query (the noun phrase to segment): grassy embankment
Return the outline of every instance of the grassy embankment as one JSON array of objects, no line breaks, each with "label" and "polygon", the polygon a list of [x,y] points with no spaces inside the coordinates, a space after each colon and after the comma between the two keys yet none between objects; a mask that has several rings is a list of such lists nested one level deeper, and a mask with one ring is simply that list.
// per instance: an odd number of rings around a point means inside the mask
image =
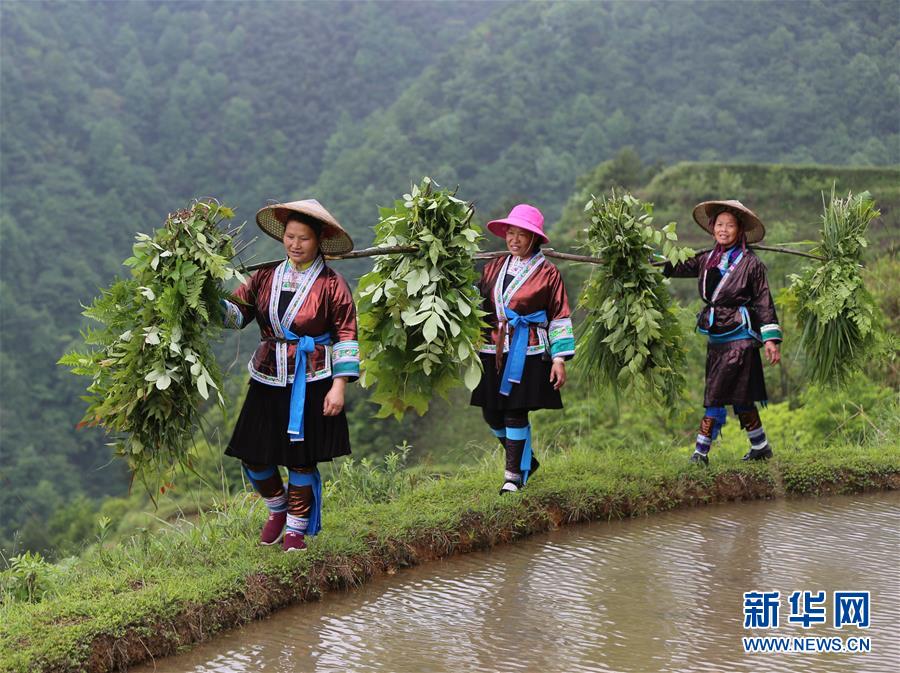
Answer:
[{"label": "grassy embankment", "polygon": [[[178,508],[197,500],[188,518],[136,530],[131,513],[100,533],[101,542],[64,568],[37,563],[0,574],[0,671],[106,671],[168,653],[286,605],[359,583],[382,571],[511,540],[564,523],[643,515],[676,507],[733,500],[849,492],[900,487],[900,407],[896,392],[897,370],[875,370],[843,392],[806,390],[789,343],[793,327],[789,315],[785,367],[766,370],[773,403],[762,415],[777,458],[767,465],[742,465],[746,439],[732,420],[714,449],[711,469],[698,469],[686,463],[700,405],[703,339],[689,339],[689,388],[684,402],[674,411],[597,392],[573,370],[564,411],[535,413],[536,443],[544,466],[522,495],[497,497],[501,465],[495,445],[470,441],[488,437],[477,411],[447,404],[421,428],[429,443],[412,438],[420,464],[410,471],[342,465],[333,472],[326,496],[325,530],[303,554],[289,555],[254,544],[264,513],[255,498],[195,491],[183,480]],[[689,208],[695,200],[724,193],[740,194],[764,215],[776,242],[813,237],[821,207],[819,192],[837,178],[838,190],[870,188],[885,214],[873,233],[881,259],[869,265],[868,277],[897,334],[896,260],[892,255],[900,201],[895,169],[878,169],[680,164],[660,173],[637,193],[657,203],[658,220],[678,219],[692,244]],[[769,254],[766,258],[775,287],[796,267],[797,258]],[[558,230],[576,231],[583,199],[575,195]],[[693,297],[693,284],[672,287],[683,298]],[[475,456],[475,463],[458,471],[447,466]],[[602,191],[588,178],[580,185],[584,191]],[[566,248],[573,239],[561,235],[554,242]],[[429,468],[446,474],[441,478],[426,476]],[[685,311],[685,329],[691,330],[691,316]]]},{"label": "grassy embankment", "polygon": [[[731,425],[714,451],[712,465],[708,470],[687,464],[683,446],[638,446],[615,438],[597,447],[588,435],[572,449],[543,454],[543,466],[523,494],[502,497],[496,494],[501,468],[498,452],[489,449],[482,463],[445,478],[420,478],[417,484],[406,472],[339,473],[326,498],[325,529],[305,553],[291,554],[254,544],[265,513],[254,497],[239,496],[193,521],[150,534],[145,532],[110,548],[99,546],[63,574],[39,603],[9,602],[0,608],[0,671],[106,671],[165,655],[294,602],[316,599],[327,591],[351,587],[385,571],[457,553],[484,548],[567,523],[644,515],[677,507],[738,500],[853,492],[900,487],[900,412],[893,391],[875,391],[867,410],[853,408],[849,395],[842,402],[847,417],[817,428],[812,414],[821,414],[821,409],[789,411],[787,404],[772,405],[766,415],[777,454],[771,463],[746,465],[739,461],[746,439]],[[369,486],[368,500],[357,495]]]}]

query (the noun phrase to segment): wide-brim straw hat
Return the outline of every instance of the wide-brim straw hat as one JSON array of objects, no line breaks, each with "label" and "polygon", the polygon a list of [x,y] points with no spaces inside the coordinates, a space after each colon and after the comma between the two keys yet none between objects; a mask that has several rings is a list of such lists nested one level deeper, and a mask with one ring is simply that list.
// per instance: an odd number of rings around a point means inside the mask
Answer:
[{"label": "wide-brim straw hat", "polygon": [[516,226],[535,234],[545,243],[550,243],[543,229],[544,218],[540,210],[527,204],[519,204],[512,209],[506,218],[491,221],[487,223],[487,227],[490,232],[501,238],[505,237],[508,226]]},{"label": "wide-brim straw hat", "polygon": [[759,217],[752,211],[737,200],[716,200],[703,202],[695,206],[693,210],[693,217],[699,226],[712,235],[714,235],[713,225],[715,217],[722,212],[730,212],[739,219],[748,244],[759,242],[765,237],[765,226]]},{"label": "wide-brim straw hat", "polygon": [[321,234],[319,238],[319,247],[325,255],[340,255],[350,252],[353,248],[352,239],[336,218],[315,199],[308,199],[293,202],[272,204],[262,208],[256,213],[256,221],[262,231],[279,241],[283,241],[288,216],[292,213],[298,213],[304,221],[321,225]]}]

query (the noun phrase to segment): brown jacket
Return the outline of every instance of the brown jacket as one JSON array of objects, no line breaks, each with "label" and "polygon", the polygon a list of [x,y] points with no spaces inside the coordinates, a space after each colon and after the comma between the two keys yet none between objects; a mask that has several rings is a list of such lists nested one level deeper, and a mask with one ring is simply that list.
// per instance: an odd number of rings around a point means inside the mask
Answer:
[{"label": "brown jacket", "polygon": [[[703,253],[676,265],[667,264],[662,272],[668,277],[698,277],[699,294],[706,305],[698,315],[697,328],[712,334],[725,334],[739,326],[742,322],[741,307],[746,307],[751,323],[750,328],[764,341],[782,339],[774,302],[767,282],[765,265],[749,248],[729,269],[719,283],[720,271],[706,269],[706,260],[711,253]],[[714,318],[710,322],[710,313]]]},{"label": "brown jacket", "polygon": [[[243,328],[255,319],[260,329],[260,341],[248,365],[251,378],[270,385],[284,386],[292,382],[297,344],[287,342],[283,328],[285,323],[295,335],[316,337],[327,333],[331,335],[332,345],[317,345],[307,359],[306,381],[312,381],[339,375],[356,379],[359,374],[359,355],[357,337],[356,311],[351,293],[343,277],[325,265],[320,256],[303,275],[301,285],[279,320],[280,289],[287,260],[277,266],[259,270],[232,294],[234,301],[226,302],[226,326]],[[273,293],[274,284],[279,290]]]},{"label": "brown jacket", "polygon": [[512,256],[506,256],[491,260],[483,269],[478,288],[484,298],[483,310],[489,313],[484,319],[491,328],[485,334],[486,343],[481,349],[481,353],[496,353],[498,345],[502,348],[502,353],[508,351],[512,329],[507,334],[503,344],[499,344],[501,322],[506,320],[503,301],[513,310],[523,316],[543,309],[547,314],[547,322],[542,325],[529,325],[528,355],[548,353],[554,357],[570,358],[574,355],[575,347],[571,317],[566,290],[558,269],[538,252],[508,286],[504,275]]}]

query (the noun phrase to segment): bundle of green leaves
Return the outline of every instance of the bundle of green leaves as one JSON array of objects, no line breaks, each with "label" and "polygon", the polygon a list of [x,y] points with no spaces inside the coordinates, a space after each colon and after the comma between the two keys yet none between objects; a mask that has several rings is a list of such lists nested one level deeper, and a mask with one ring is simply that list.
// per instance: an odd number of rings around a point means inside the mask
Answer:
[{"label": "bundle of green leaves", "polygon": [[372,271],[360,279],[358,291],[359,337],[361,355],[364,365],[362,384],[373,389],[371,399],[379,405],[378,418],[393,415],[399,419],[409,408],[424,415],[434,394],[446,397],[448,391],[461,382],[473,390],[480,378],[481,366],[478,354],[483,325],[480,294],[474,285],[478,279],[472,260],[481,237],[481,227],[471,222],[474,207],[455,197],[455,192],[441,189],[426,177],[391,208],[382,208],[376,230],[376,245],[417,247],[415,254],[380,256]]},{"label": "bundle of green leaves", "polygon": [[132,277],[114,282],[82,314],[102,324],[102,328],[90,329],[82,334],[86,344],[93,347],[85,352],[68,352],[59,362],[77,374],[92,377],[86,398],[89,405],[81,425],[98,425],[113,435],[114,454],[127,460],[134,476],[141,478],[151,493],[173,479],[175,467],[189,468],[192,441],[198,429],[200,407],[212,392],[222,406],[221,375],[209,345],[220,332],[222,321],[220,299],[228,295],[221,289],[224,281],[240,275],[228,264],[235,253],[233,239],[238,229],[225,230],[220,224],[233,216],[232,210],[212,201],[194,201],[189,208],[170,214],[163,227],[152,236],[137,233],[132,256],[123,262],[132,269]]},{"label": "bundle of green leaves", "polygon": [[805,354],[806,374],[812,382],[843,385],[851,374],[883,356],[888,338],[884,328],[884,316],[877,303],[865,287],[861,273],[862,254],[867,245],[865,235],[870,222],[880,215],[868,191],[838,199],[833,191],[827,204],[823,193],[822,244],[812,251],[826,258],[823,263],[809,267],[801,274],[791,276],[792,284],[784,296],[796,311],[801,328],[801,344]]},{"label": "bundle of green leaves", "polygon": [[668,290],[668,281],[653,263],[653,257],[660,254],[667,262],[676,263],[689,259],[694,253],[691,248],[678,247],[674,221],[658,229],[653,225],[652,206],[630,195],[613,192],[610,196],[592,197],[584,209],[591,214],[587,230],[587,248],[606,263],[596,266],[584,286],[579,302],[586,315],[579,329],[577,364],[590,375],[616,390],[653,393],[671,404],[676,401],[683,387],[685,362],[684,337],[678,318],[678,310]]}]

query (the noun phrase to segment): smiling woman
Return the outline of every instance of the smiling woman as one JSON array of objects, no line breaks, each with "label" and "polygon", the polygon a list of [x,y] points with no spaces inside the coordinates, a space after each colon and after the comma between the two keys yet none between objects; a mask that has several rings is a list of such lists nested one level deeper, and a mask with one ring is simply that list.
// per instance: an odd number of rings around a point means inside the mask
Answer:
[{"label": "smiling woman", "polygon": [[481,353],[483,374],[471,397],[471,404],[482,408],[483,417],[506,451],[506,466],[500,494],[517,491],[524,486],[539,464],[532,454],[529,410],[562,408],[560,390],[566,382],[566,361],[574,355],[575,344],[566,290],[558,269],[544,257],[539,247],[548,240],[543,230],[543,214],[528,203],[515,206],[506,218],[489,222],[487,226],[492,233],[505,239],[509,254],[493,260],[485,266],[478,287],[483,297],[488,327]]},{"label": "smiling woman", "polygon": [[[260,326],[261,340],[248,366],[251,379],[248,392],[225,454],[241,459],[247,478],[266,503],[270,514],[259,539],[262,545],[272,545],[282,540],[285,551],[305,549],[305,536],[318,533],[321,519],[321,482],[316,464],[350,453],[349,431],[344,409],[344,391],[347,380],[356,380],[359,375],[356,311],[350,291],[342,277],[325,265],[323,251],[338,255],[353,249],[350,237],[333,216],[314,199],[265,207],[256,215],[259,228],[283,243],[287,258],[278,265],[259,270],[226,303],[229,326],[242,328],[255,319]],[[288,467],[288,487],[283,484],[279,466]]]},{"label": "smiling woman", "polygon": [[704,402],[705,409],[691,461],[706,466],[712,441],[719,435],[726,419],[726,405],[731,405],[750,441],[750,449],[743,460],[766,460],[773,454],[763,429],[756,403],[767,404],[767,395],[759,348],[763,345],[769,364],[779,364],[782,335],[766,276],[765,266],[747,245],[762,240],[766,229],[756,214],[737,200],[700,202],[693,210],[694,221],[716,239],[716,248],[675,265],[667,264],[663,273],[673,277],[698,277],[700,294],[705,306],[698,316],[697,329],[708,337]]},{"label": "smiling woman", "polygon": [[319,240],[321,236],[322,226],[314,221],[302,219],[299,214],[293,213],[286,220],[283,242],[287,255],[293,267],[298,268],[311,263],[317,255],[319,250]]}]

